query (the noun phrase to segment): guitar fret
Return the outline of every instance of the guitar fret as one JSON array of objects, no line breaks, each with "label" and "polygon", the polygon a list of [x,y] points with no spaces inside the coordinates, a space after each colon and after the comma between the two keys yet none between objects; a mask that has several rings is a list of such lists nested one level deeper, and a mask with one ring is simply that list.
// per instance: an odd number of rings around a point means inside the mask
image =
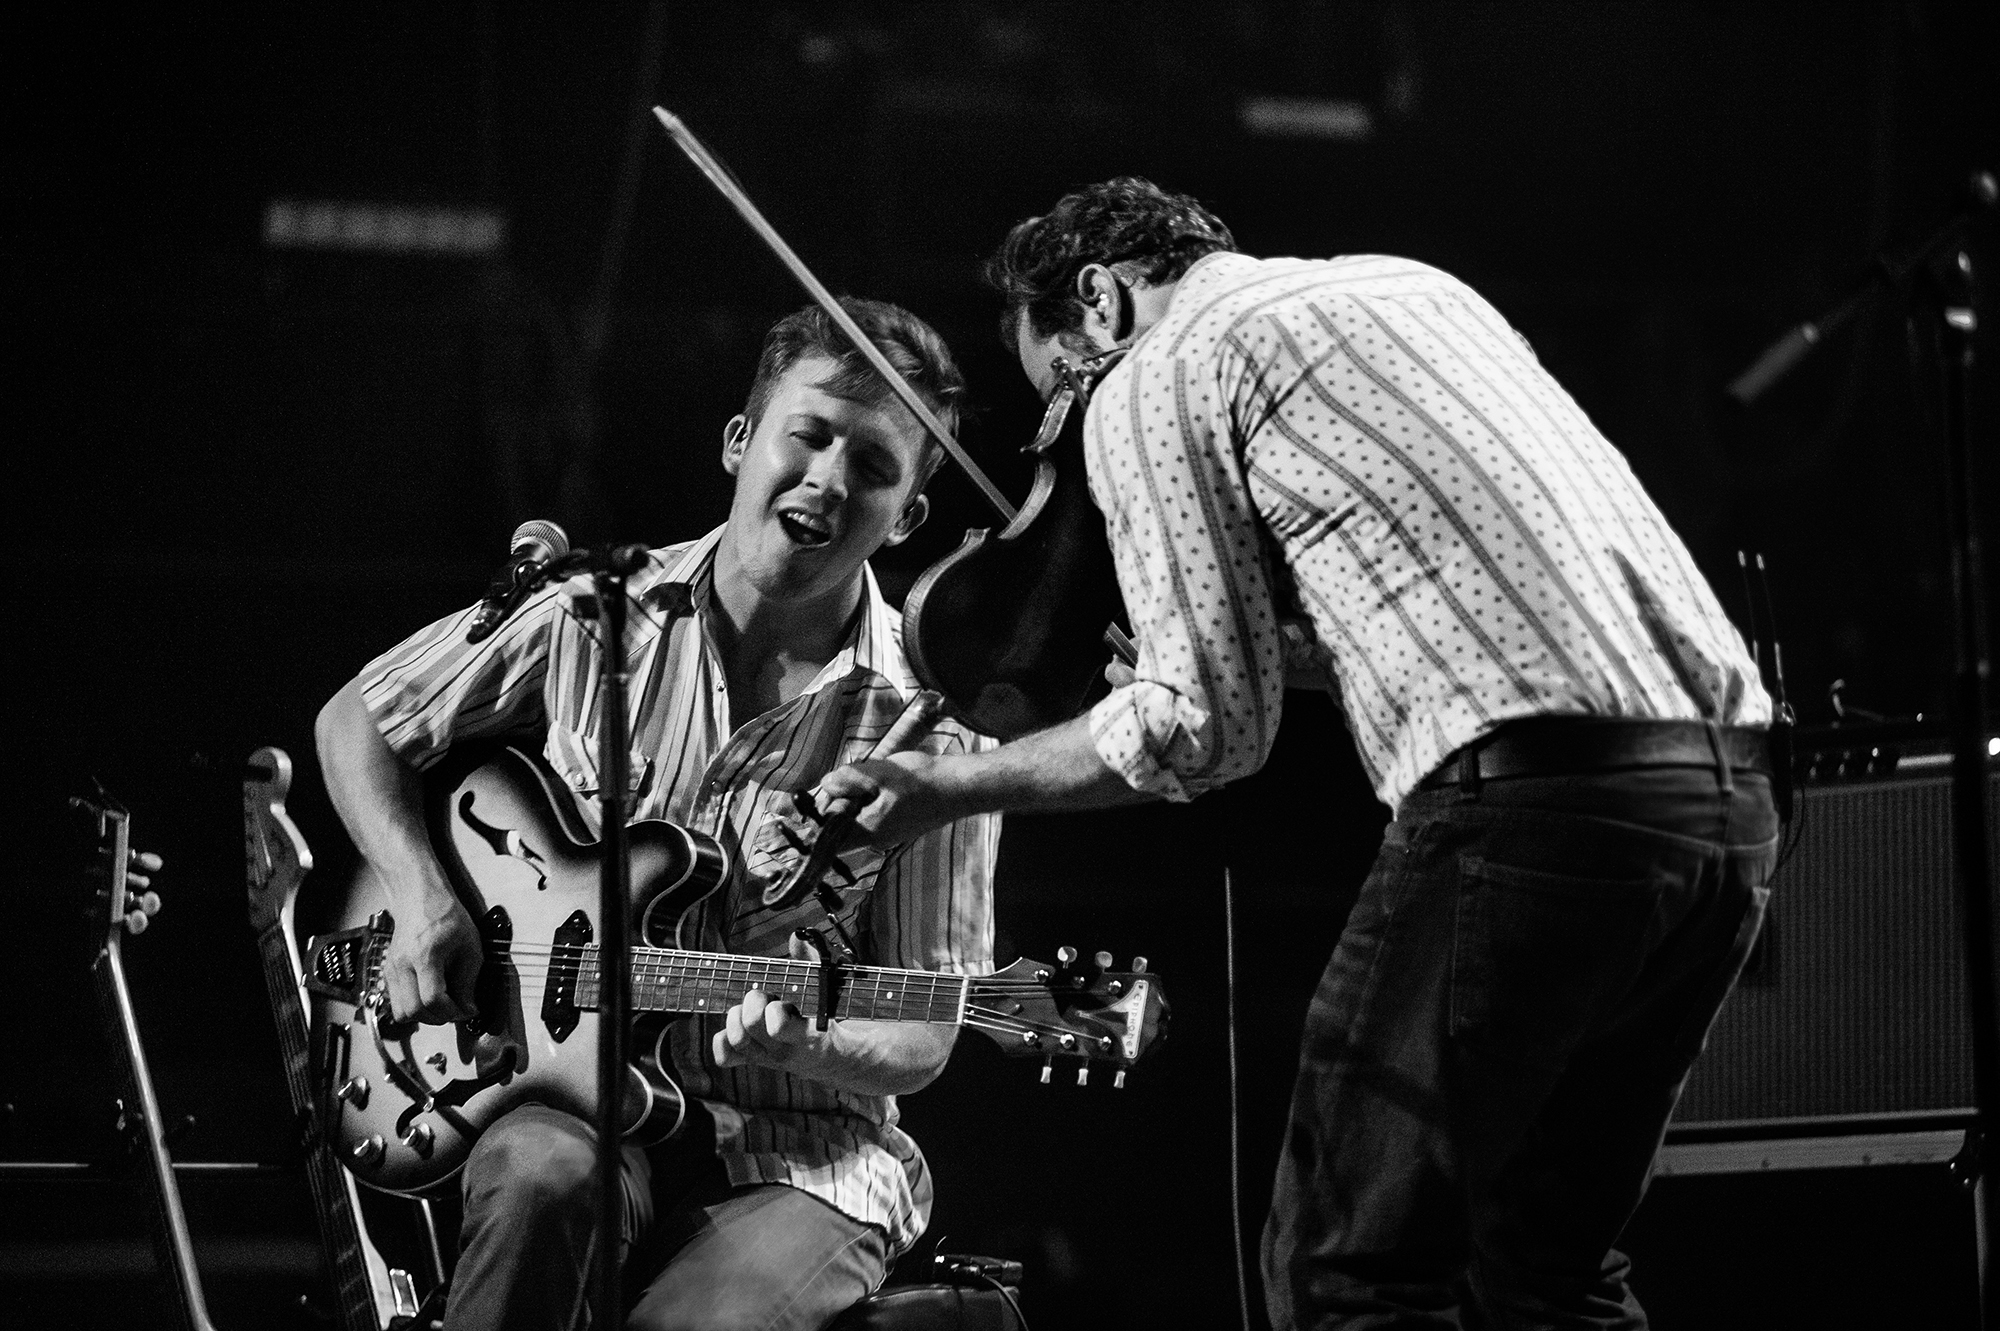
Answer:
[{"label": "guitar fret", "polygon": [[[631,989],[635,1011],[721,1015],[753,987],[791,1004],[809,1018],[819,1016],[819,963],[786,958],[765,958],[664,949],[635,949],[632,962]],[[845,967],[835,1013],[842,1018],[956,1024],[963,990],[960,977],[923,971],[869,967]],[[602,1005],[597,945],[578,948],[575,1001],[581,1009],[596,1010]]]}]

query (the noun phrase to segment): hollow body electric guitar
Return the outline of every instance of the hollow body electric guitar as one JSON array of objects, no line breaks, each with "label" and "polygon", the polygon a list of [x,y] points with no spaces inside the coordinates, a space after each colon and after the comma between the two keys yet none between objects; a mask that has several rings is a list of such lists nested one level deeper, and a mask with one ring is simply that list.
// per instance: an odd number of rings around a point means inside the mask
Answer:
[{"label": "hollow body electric guitar", "polygon": [[[597,1110],[598,870],[595,847],[569,795],[540,761],[517,748],[451,758],[426,782],[428,828],[440,861],[484,937],[485,955],[476,993],[477,1021],[428,1026],[391,1019],[380,966],[395,927],[379,884],[364,880],[350,897],[351,926],[313,939],[307,945],[306,984],[314,998],[312,1043],[328,1133],[355,1177],[385,1191],[420,1195],[454,1176],[483,1128],[516,1104],[539,1101],[589,1119]],[[701,952],[681,947],[681,921],[729,876],[728,855],[712,837],[663,821],[642,821],[630,827],[631,875],[637,922],[630,986],[636,1032],[622,1111],[628,1140],[651,1145],[680,1129],[685,1106],[670,1069],[666,1043],[670,1023],[688,1015],[722,1015],[752,987],[782,999],[808,1017],[957,1024],[983,1031],[1010,1054],[1077,1061],[1081,1082],[1093,1063],[1116,1069],[1116,1080],[1164,1034],[1167,1010],[1161,983],[1136,960],[1132,972],[1111,973],[1108,953],[1086,962],[1066,947],[1057,967],[1025,960],[983,977],[820,961]]]}]

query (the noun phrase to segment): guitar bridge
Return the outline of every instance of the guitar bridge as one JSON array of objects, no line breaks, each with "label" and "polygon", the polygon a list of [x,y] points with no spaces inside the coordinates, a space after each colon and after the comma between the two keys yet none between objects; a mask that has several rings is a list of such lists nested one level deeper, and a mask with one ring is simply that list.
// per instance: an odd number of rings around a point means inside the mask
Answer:
[{"label": "guitar bridge", "polygon": [[304,965],[306,988],[315,995],[359,1007],[379,970],[381,957],[395,926],[387,910],[375,914],[365,926],[325,935],[316,935],[307,941]]}]

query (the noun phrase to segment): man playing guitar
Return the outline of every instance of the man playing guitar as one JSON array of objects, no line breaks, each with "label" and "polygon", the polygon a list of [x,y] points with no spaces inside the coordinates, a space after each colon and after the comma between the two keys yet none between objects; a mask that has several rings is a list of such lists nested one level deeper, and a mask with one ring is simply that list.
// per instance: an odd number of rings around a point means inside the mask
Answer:
[{"label": "man playing guitar", "polygon": [[[657,550],[629,584],[633,817],[673,820],[719,838],[735,867],[693,920],[687,945],[742,954],[784,955],[796,929],[826,919],[817,903],[766,910],[762,893],[798,861],[783,814],[829,770],[867,754],[918,688],[900,649],[900,620],[883,600],[865,560],[922,523],[938,449],[823,312],[810,306],[770,330],[746,407],[724,429],[723,466],[736,480],[727,522],[698,541]],[[751,990],[722,1017],[680,1022],[670,1046],[698,1125],[654,1153],[625,1147],[627,1288],[642,1290],[628,1316],[635,1328],[818,1327],[872,1290],[927,1223],[932,1189],[921,1152],[897,1125],[896,1096],[924,1087],[946,1064],[955,1027],[848,1020],[815,1031],[792,1007]],[[531,737],[594,826],[596,624],[572,603],[583,581],[544,588],[481,644],[465,643],[470,611],[438,621],[371,663],[322,709],[317,740],[330,794],[364,858],[384,882],[397,926],[382,967],[393,1017],[434,1023],[472,1019],[482,942],[427,839],[420,776],[455,743]],[[532,1102],[508,1111],[481,1135],[464,1169],[465,1224],[445,1324],[458,1327],[574,1327],[584,1322],[593,1226],[594,1131],[581,1118]],[[1000,820],[988,814],[954,822],[893,849],[845,855],[838,918],[866,961],[962,974],[991,970],[991,878]],[[940,338],[913,315],[886,303],[848,300],[849,313],[949,424],[964,382]],[[969,752],[989,744],[947,721],[922,743],[933,754]]]}]

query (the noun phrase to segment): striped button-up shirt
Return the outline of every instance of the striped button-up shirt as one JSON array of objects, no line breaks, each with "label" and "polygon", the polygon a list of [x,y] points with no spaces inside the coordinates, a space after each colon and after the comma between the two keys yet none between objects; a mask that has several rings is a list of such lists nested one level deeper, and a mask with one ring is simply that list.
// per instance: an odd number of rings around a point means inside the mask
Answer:
[{"label": "striped button-up shirt", "polygon": [[[802,694],[732,730],[725,670],[706,625],[718,531],[698,542],[653,551],[647,568],[632,578],[627,646],[633,818],[671,820],[717,836],[732,852],[732,877],[702,908],[689,945],[736,954],[786,955],[794,929],[824,922],[824,911],[810,902],[784,912],[763,909],[760,894],[798,860],[779,829],[796,821],[791,799],[833,768],[866,755],[918,688],[900,648],[901,623],[864,567],[865,591],[853,635]],[[485,643],[465,645],[469,612],[442,619],[371,663],[363,675],[363,695],[387,743],[420,771],[462,739],[538,737],[549,763],[579,796],[579,811],[595,827],[598,624],[573,604],[591,585],[582,579],[535,595]],[[734,1184],[783,1183],[808,1191],[855,1219],[882,1227],[898,1252],[911,1244],[927,1224],[932,1192],[922,1154],[899,1127],[895,1097],[857,1095],[762,1067],[717,1068],[709,1050],[717,1018],[688,1018],[675,1025],[671,1048],[683,1089],[706,1104],[716,1121],[717,1148]],[[842,919],[870,964],[977,975],[992,971],[991,877],[1000,832],[997,815],[964,820],[887,853],[866,849],[847,853]],[[992,744],[947,720],[920,745],[933,753],[962,752]]]},{"label": "striped button-up shirt", "polygon": [[1260,767],[1279,722],[1286,655],[1280,617],[1307,617],[1378,796],[1392,808],[1450,753],[1510,719],[1549,713],[1767,724],[1771,707],[1742,641],[1683,546],[1618,454],[1494,309],[1461,281],[1414,261],[1373,255],[1315,261],[1213,254],[1182,278],[1163,317],[1100,384],[1086,414],[1086,461],[1142,652],[1137,681],[1100,702],[1090,720],[1099,755],[1136,788],[1182,800]]}]

